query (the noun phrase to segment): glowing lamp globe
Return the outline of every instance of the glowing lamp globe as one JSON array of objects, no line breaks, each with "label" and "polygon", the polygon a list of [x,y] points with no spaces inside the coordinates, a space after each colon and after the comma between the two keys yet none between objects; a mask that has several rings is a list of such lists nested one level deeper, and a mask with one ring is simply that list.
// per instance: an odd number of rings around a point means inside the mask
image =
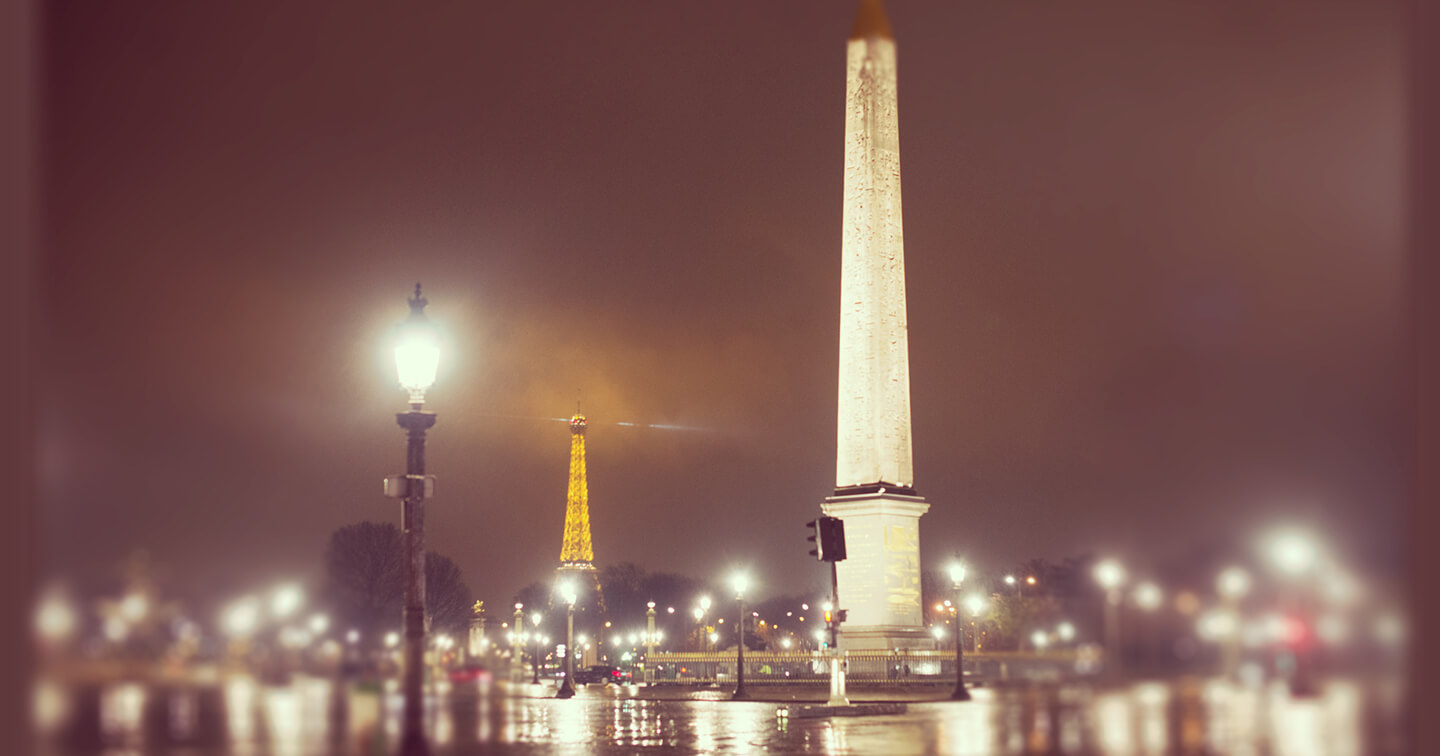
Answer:
[{"label": "glowing lamp globe", "polygon": [[966,572],[965,567],[961,564],[957,562],[950,565],[948,569],[948,573],[952,583],[958,585],[963,582]]},{"label": "glowing lamp globe", "polygon": [[1249,573],[1241,567],[1232,566],[1222,570],[1217,579],[1217,589],[1221,596],[1228,599],[1239,599],[1248,593],[1251,583]]},{"label": "glowing lamp globe", "polygon": [[1108,590],[1117,588],[1125,581],[1125,570],[1116,560],[1108,559],[1096,565],[1094,569],[1094,577],[1101,586]]},{"label": "glowing lamp globe", "polygon": [[1314,542],[1305,534],[1297,532],[1286,532],[1275,537],[1271,545],[1271,555],[1274,562],[1283,572],[1292,575],[1299,575],[1308,571],[1317,561],[1317,548]]},{"label": "glowing lamp globe", "polygon": [[1136,587],[1134,597],[1138,606],[1148,611],[1152,611],[1159,608],[1163,603],[1163,591],[1159,586],[1153,583],[1147,582]]},{"label": "glowing lamp globe", "polygon": [[414,297],[408,300],[411,311],[409,316],[399,327],[396,335],[394,351],[399,384],[410,393],[410,404],[423,405],[425,392],[433,385],[437,374],[440,354],[440,341],[435,329],[424,313],[424,309],[428,302],[421,294],[420,286],[417,282]]},{"label": "glowing lamp globe", "polygon": [[747,588],[748,586],[748,577],[742,573],[738,573],[732,579],[732,584],[736,592],[737,596],[742,596]]},{"label": "glowing lamp globe", "polygon": [[246,598],[237,602],[226,609],[221,622],[226,633],[232,637],[242,637],[247,636],[255,630],[258,624],[260,609],[258,602],[252,598]]}]

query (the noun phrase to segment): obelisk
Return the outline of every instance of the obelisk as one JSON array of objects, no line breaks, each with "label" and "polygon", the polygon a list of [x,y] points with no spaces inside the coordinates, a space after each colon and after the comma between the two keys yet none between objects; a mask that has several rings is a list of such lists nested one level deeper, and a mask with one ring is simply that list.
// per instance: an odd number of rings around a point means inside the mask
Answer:
[{"label": "obelisk", "polygon": [[825,513],[844,520],[848,558],[837,565],[839,607],[848,611],[840,645],[849,650],[931,647],[934,643],[923,628],[918,525],[929,504],[914,491],[899,154],[895,43],[881,0],[861,0],[847,48],[847,69],[836,489],[821,507]]}]

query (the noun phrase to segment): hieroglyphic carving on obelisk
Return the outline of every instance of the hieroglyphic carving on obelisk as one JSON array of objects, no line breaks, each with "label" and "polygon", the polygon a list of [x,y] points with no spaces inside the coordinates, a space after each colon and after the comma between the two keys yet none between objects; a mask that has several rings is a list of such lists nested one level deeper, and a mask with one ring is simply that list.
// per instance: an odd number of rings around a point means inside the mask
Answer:
[{"label": "hieroglyphic carving on obelisk", "polygon": [[895,48],[889,24],[878,1],[868,0],[862,3],[848,44],[845,128],[842,287],[839,362],[837,489],[883,482],[906,488],[913,484],[911,429]]}]

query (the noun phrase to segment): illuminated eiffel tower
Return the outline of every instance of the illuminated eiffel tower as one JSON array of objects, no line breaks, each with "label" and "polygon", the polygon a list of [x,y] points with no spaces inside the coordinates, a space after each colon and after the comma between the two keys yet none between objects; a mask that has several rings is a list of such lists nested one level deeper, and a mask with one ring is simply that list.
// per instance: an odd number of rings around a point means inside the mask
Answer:
[{"label": "illuminated eiffel tower", "polygon": [[570,579],[581,594],[577,607],[577,613],[596,615],[604,613],[604,601],[594,562],[594,555],[590,529],[585,436],[588,421],[578,412],[570,419],[571,446],[565,522],[562,546],[556,578],[557,584]]}]

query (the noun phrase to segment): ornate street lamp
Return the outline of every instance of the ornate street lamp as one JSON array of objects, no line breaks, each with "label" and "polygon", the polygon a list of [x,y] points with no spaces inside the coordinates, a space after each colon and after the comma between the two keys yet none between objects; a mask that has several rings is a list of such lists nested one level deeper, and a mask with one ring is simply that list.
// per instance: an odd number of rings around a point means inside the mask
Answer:
[{"label": "ornate street lamp", "polygon": [[[1282,573],[1282,594],[1290,608],[1307,627],[1314,622],[1309,593],[1312,587],[1303,580],[1312,576],[1320,561],[1320,547],[1309,534],[1297,531],[1287,531],[1273,536],[1269,548],[1272,565]],[[1289,643],[1294,662],[1289,682],[1292,696],[1306,698],[1318,695],[1319,690],[1313,679],[1311,651],[1301,642]]]},{"label": "ornate street lamp", "polygon": [[735,590],[739,612],[737,653],[737,684],[731,700],[748,700],[749,697],[744,687],[744,638],[745,618],[743,594],[748,586],[748,577],[742,573],[737,573],[732,579],[732,583]]},{"label": "ornate street lamp", "polygon": [[963,675],[963,618],[959,616],[960,598],[960,593],[966,572],[965,567],[957,562],[951,565],[948,570],[955,596],[956,615],[957,619],[955,636],[956,640],[956,684],[951,696],[951,700],[960,701],[968,701],[972,699],[964,684]]},{"label": "ornate street lamp", "polygon": [[540,612],[533,612],[531,616],[532,624],[534,628],[534,651],[532,655],[532,684],[539,684],[538,669],[540,646],[540,634],[538,629],[543,617]]},{"label": "ornate street lamp", "polygon": [[409,756],[429,753],[423,730],[423,661],[425,641],[425,595],[424,502],[428,480],[425,476],[425,434],[436,422],[435,414],[422,411],[426,392],[435,381],[440,355],[439,337],[423,311],[428,302],[421,294],[421,287],[417,282],[414,296],[409,299],[410,315],[398,328],[394,351],[399,384],[409,393],[410,412],[397,413],[397,423],[407,432],[407,467],[403,488],[402,527],[406,561],[406,583],[403,616],[405,637],[401,753]]},{"label": "ornate street lamp", "polygon": [[[1242,567],[1232,565],[1222,570],[1217,577],[1216,586],[1224,608],[1223,616],[1228,619],[1218,621],[1221,626],[1227,628],[1240,624],[1241,614],[1241,601],[1251,589],[1251,575]],[[1222,670],[1226,677],[1233,677],[1238,668],[1241,655],[1241,633],[1232,629],[1221,634],[1223,639],[1222,654]],[[1216,627],[1213,621],[1210,626]]]},{"label": "ornate street lamp", "polygon": [[699,605],[694,611],[694,616],[699,626],[699,633],[701,637],[702,650],[707,652],[711,651],[710,642],[707,634],[705,630],[704,618],[709,609],[711,608],[712,602],[709,596],[700,596]]},{"label": "ornate street lamp", "polygon": [[656,602],[648,601],[647,609],[646,655],[644,665],[644,676],[647,683],[652,682],[654,669],[651,660],[654,655],[654,648],[657,641],[657,633],[655,628]]},{"label": "ornate street lamp", "polygon": [[562,684],[556,695],[557,698],[569,698],[575,696],[575,690],[572,683],[573,673],[573,627],[574,607],[578,597],[572,584],[566,582],[560,586],[562,597],[567,605],[567,631],[564,657],[565,661],[564,676]]},{"label": "ornate street lamp", "polygon": [[1120,664],[1119,613],[1122,598],[1121,587],[1126,580],[1125,570],[1119,562],[1113,559],[1107,559],[1094,566],[1094,578],[1106,592],[1104,618],[1105,640],[1105,662],[1104,669],[1107,677],[1114,679],[1118,677]]},{"label": "ornate street lamp", "polygon": [[509,636],[511,643],[511,670],[510,677],[514,682],[519,683],[523,677],[523,646],[524,642],[523,633],[523,603],[517,601],[514,606],[513,622],[511,625],[512,631]]}]

